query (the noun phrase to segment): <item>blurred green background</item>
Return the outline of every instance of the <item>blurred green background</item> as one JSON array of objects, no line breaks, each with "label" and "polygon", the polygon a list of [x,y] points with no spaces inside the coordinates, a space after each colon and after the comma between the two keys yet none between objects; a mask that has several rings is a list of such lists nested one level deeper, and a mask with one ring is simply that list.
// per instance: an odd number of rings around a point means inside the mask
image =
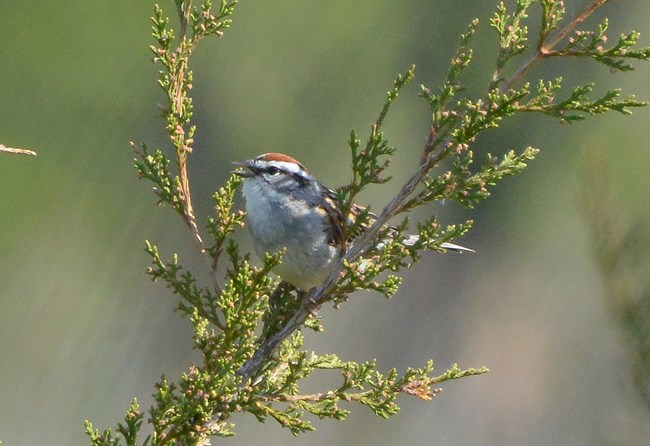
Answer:
[{"label": "blurred green background", "polygon": [[[163,372],[173,380],[194,360],[189,324],[173,311],[175,299],[162,284],[152,284],[144,273],[149,261],[142,248],[146,238],[155,242],[166,256],[178,251],[187,264],[201,268],[187,230],[170,210],[156,208],[149,184],[136,178],[128,142],[134,140],[167,146],[157,106],[163,100],[149,53],[151,2],[118,0],[110,2],[70,0],[65,2],[0,2],[0,144],[37,150],[38,158],[1,154],[0,164],[0,439],[5,445],[86,444],[82,420],[89,419],[99,428],[117,424],[134,396],[148,408],[154,384]],[[274,423],[259,424],[249,416],[237,415],[238,436],[222,442],[237,445],[264,444],[447,445],[642,445],[650,439],[650,414],[632,381],[630,343],[610,307],[590,238],[595,214],[585,213],[585,203],[599,198],[587,174],[592,158],[605,166],[608,190],[617,205],[616,222],[648,221],[650,109],[640,109],[631,117],[609,115],[568,127],[541,117],[516,118],[481,138],[475,150],[494,153],[531,144],[544,150],[522,175],[502,182],[489,200],[470,212],[451,204],[434,209],[446,223],[473,218],[476,226],[461,242],[478,250],[476,255],[428,256],[406,275],[405,285],[391,302],[372,294],[354,295],[342,310],[322,309],[327,333],[308,337],[307,347],[321,353],[335,351],[345,359],[377,359],[383,369],[420,365],[431,356],[441,370],[458,361],[462,367],[489,366],[490,374],[444,385],[444,392],[430,403],[403,396],[401,412],[388,423],[355,406],[348,422],[316,421],[317,431],[296,439]],[[475,92],[482,92],[491,74],[497,43],[487,24],[496,1],[343,1],[288,0],[280,2],[241,2],[231,31],[200,46],[193,61],[197,144],[190,165],[196,211],[203,221],[211,212],[211,194],[227,177],[232,162],[267,151],[284,151],[300,159],[329,186],[343,184],[349,177],[347,139],[352,127],[365,136],[395,75],[416,63],[416,82],[404,91],[388,120],[386,135],[400,149],[392,167],[395,182],[362,198],[379,207],[414,167],[427,130],[427,105],[417,97],[419,82],[435,88],[444,76],[459,35],[473,17],[481,17],[474,70],[466,77]],[[531,74],[552,77],[562,71],[568,82],[596,81],[650,100],[650,66],[639,64],[631,75],[614,74],[588,61],[553,62]],[[616,1],[602,11],[612,22],[611,38],[632,28],[643,32],[642,42],[650,46],[650,11],[646,0]],[[575,14],[585,2],[568,0],[568,15]],[[171,16],[173,1],[161,3]]]}]

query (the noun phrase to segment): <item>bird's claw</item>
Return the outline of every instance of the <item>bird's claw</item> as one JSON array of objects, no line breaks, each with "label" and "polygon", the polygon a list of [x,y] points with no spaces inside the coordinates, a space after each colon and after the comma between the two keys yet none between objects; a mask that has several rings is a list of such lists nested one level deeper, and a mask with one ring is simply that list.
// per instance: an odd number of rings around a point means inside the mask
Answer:
[{"label": "bird's claw", "polygon": [[302,301],[303,307],[310,315],[314,317],[318,317],[318,310],[320,306],[311,296],[309,292],[305,292],[302,297]]}]

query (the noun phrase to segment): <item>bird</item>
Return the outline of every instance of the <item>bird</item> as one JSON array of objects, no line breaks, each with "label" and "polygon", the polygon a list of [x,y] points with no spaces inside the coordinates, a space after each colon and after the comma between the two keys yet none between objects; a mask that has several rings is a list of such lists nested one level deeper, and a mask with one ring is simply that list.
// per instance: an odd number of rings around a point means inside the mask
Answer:
[{"label": "bird", "polygon": [[[244,197],[248,227],[256,254],[262,258],[265,254],[285,250],[281,262],[274,270],[283,280],[300,290],[306,291],[322,283],[334,268],[345,250],[344,220],[351,221],[365,210],[362,206],[352,205],[349,217],[343,216],[335,192],[325,186],[298,161],[290,156],[282,153],[264,153],[252,159],[233,163],[237,168],[233,173],[243,178],[242,193]],[[439,247],[458,252],[475,252],[471,249],[451,243],[442,243]],[[376,220],[376,216],[367,212],[368,217],[365,229]],[[419,236],[411,236],[402,241],[407,245],[415,242]],[[398,232],[394,229],[388,233]]]}]

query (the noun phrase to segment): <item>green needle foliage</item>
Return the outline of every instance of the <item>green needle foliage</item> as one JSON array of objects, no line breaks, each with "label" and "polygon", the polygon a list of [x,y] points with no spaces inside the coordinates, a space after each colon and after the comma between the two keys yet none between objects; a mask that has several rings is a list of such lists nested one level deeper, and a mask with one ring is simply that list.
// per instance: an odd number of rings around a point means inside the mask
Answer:
[{"label": "green needle foliage", "polygon": [[[237,2],[221,0],[216,8],[208,0],[195,7],[191,1],[174,0],[180,28],[174,29],[159,6],[155,6],[152,31],[156,44],[150,48],[161,67],[159,83],[168,100],[163,114],[175,156],[169,157],[162,149],[133,144],[137,174],[153,183],[159,205],[168,205],[185,221],[211,272],[211,283],[200,283],[196,275],[184,268],[177,255],[165,259],[153,243],[145,243],[153,264],[147,271],[152,280],[163,280],[178,298],[178,310],[189,319],[194,329],[194,346],[201,354],[201,360],[174,382],[161,377],[146,418],[152,433],[143,438],[139,432],[146,417],[135,399],[118,428],[101,432],[87,422],[86,429],[92,445],[205,445],[211,436],[231,436],[235,431],[229,420],[235,412],[247,412],[262,421],[272,418],[295,435],[315,429],[307,414],[344,421],[355,402],[386,419],[398,411],[397,399],[401,393],[430,401],[444,381],[485,373],[488,369],[460,369],[455,365],[441,374],[435,374],[432,360],[400,373],[394,368],[382,372],[376,361],[346,361],[333,354],[318,354],[305,350],[300,329],[304,327],[323,332],[321,321],[302,302],[310,302],[310,308],[330,302],[342,306],[350,293],[359,290],[375,291],[391,298],[402,281],[396,273],[418,261],[425,251],[443,251],[442,243],[454,240],[471,229],[471,220],[444,226],[433,217],[414,223],[420,240],[412,244],[403,243],[409,231],[408,211],[443,200],[455,201],[469,208],[490,196],[490,188],[505,177],[520,173],[539,151],[534,148],[498,150],[502,155],[488,155],[477,164],[471,148],[480,132],[498,127],[504,119],[522,112],[536,112],[570,123],[612,110],[628,115],[631,108],[646,105],[613,89],[593,99],[593,84],[571,88],[567,94],[560,78],[527,80],[531,67],[548,58],[578,57],[593,60],[614,70],[630,71],[630,60],[650,60],[650,48],[637,49],[638,32],[623,35],[615,44],[607,46],[607,20],[594,31],[575,29],[608,0],[595,0],[568,22],[562,0],[517,0],[512,8],[500,2],[489,25],[497,32],[499,47],[495,72],[483,97],[467,97],[462,78],[472,62],[471,41],[479,22],[474,20],[463,35],[444,82],[436,89],[421,85],[420,96],[429,104],[431,119],[417,169],[377,216],[366,211],[348,221],[343,230],[348,243],[337,267],[322,285],[301,293],[269,275],[282,258],[282,252],[267,254],[261,267],[251,265],[248,254],[242,254],[231,236],[245,225],[245,214],[232,206],[241,179],[233,175],[214,195],[215,214],[208,219],[202,234],[193,211],[187,165],[196,128],[192,123],[192,101],[190,95],[193,77],[187,62],[200,41],[225,32]],[[365,142],[354,130],[349,134],[352,180],[337,190],[339,205],[350,216],[356,196],[368,186],[380,186],[392,179],[385,174],[395,150],[381,130],[394,102],[414,77],[416,67],[397,77]],[[301,393],[301,381],[316,373],[337,373],[341,380],[337,387],[310,394]],[[527,24],[530,8],[535,6],[541,10],[540,33],[531,41]],[[405,218],[397,227],[386,226],[388,220],[400,214]],[[526,58],[518,67],[512,62]]]}]

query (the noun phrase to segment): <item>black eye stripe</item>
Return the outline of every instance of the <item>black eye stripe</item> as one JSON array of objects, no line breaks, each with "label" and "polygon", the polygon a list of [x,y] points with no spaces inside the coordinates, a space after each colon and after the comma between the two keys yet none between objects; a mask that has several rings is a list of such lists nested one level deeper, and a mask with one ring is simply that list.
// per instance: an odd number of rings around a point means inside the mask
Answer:
[{"label": "black eye stripe", "polygon": [[310,182],[304,175],[298,172],[289,171],[279,166],[273,165],[269,165],[262,167],[263,166],[258,167],[257,173],[262,174],[266,174],[272,176],[276,176],[279,174],[283,174],[286,176],[286,180],[292,179],[297,182],[300,187],[306,187]]},{"label": "black eye stripe", "polygon": [[293,174],[294,179],[296,179],[300,187],[306,187],[309,183],[309,182],[305,177],[301,175],[296,173],[297,174]]}]

